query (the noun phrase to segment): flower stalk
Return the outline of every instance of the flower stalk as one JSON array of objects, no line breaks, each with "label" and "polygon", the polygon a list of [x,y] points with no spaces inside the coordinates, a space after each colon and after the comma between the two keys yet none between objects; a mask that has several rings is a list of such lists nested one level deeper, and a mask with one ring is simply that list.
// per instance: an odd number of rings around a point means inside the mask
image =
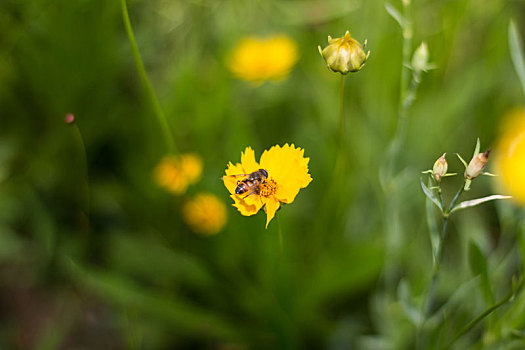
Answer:
[{"label": "flower stalk", "polygon": [[148,77],[138,48],[131,24],[127,7],[126,0],[121,0],[121,7],[124,24],[138,73],[141,81],[146,90],[154,110],[157,121],[161,129],[162,133],[168,153],[177,153],[176,145],[166,117]]}]

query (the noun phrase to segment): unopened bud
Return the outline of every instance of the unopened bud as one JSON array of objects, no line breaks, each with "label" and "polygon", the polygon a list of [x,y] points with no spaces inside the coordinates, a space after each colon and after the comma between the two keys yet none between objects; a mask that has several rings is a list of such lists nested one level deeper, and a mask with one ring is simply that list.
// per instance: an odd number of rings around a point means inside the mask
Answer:
[{"label": "unopened bud", "polygon": [[445,152],[440,158],[438,158],[434,164],[432,173],[436,181],[440,182],[442,178],[447,172],[448,168],[448,164],[445,158],[446,154]]},{"label": "unopened bud", "polygon": [[334,39],[328,36],[329,45],[323,49],[319,46],[318,47],[320,53],[324,59],[329,69],[335,72],[338,72],[344,75],[350,72],[357,72],[364,66],[367,59],[369,57],[370,51],[366,52],[364,51],[366,44],[366,39],[363,45],[351,37],[350,32],[348,30],[343,37]]},{"label": "unopened bud", "polygon": [[66,124],[73,124],[75,122],[75,118],[74,114],[70,113],[69,113],[65,116],[64,120]]},{"label": "unopened bud", "polygon": [[422,42],[418,48],[415,51],[413,55],[411,64],[413,69],[418,72],[425,71],[428,69],[428,59],[429,55],[428,48],[425,42]]},{"label": "unopened bud", "polygon": [[488,157],[491,151],[490,149],[483,153],[479,153],[475,156],[472,159],[468,165],[468,166],[465,172],[465,178],[469,180],[473,179],[479,176],[482,172],[486,166],[488,162]]}]

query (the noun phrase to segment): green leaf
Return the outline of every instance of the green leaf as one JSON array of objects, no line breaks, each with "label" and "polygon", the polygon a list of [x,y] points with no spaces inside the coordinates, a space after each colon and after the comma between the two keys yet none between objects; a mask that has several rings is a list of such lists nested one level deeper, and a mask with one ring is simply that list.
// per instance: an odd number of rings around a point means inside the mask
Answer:
[{"label": "green leaf", "polygon": [[488,273],[487,260],[485,255],[480,248],[475,242],[471,240],[469,244],[469,262],[471,270],[474,275],[480,275],[481,279],[481,284],[486,300],[488,304],[494,304],[494,298],[490,284]]},{"label": "green leaf", "polygon": [[523,54],[522,40],[517,27],[514,21],[510,21],[508,31],[509,48],[513,64],[521,84],[524,95],[525,93],[525,60]]},{"label": "green leaf", "polygon": [[457,156],[462,163],[464,165],[465,169],[469,166],[468,165],[464,159],[457,153],[456,154]]},{"label": "green leaf", "polygon": [[493,174],[488,172],[483,172],[481,175],[493,177],[497,177],[498,176],[497,174]]},{"label": "green leaf", "polygon": [[437,252],[439,251],[441,242],[440,238],[440,234],[438,229],[438,225],[431,201],[427,199],[425,202],[426,214],[429,236],[430,240],[432,249],[433,265],[434,269],[439,269],[439,262],[437,256]]},{"label": "green leaf", "polygon": [[405,26],[406,21],[403,15],[393,6],[390,3],[386,2],[385,4],[385,8],[388,13],[399,25],[403,30]]},{"label": "green leaf", "polygon": [[423,191],[428,198],[439,208],[442,213],[443,211],[443,209],[440,202],[434,193],[424,184],[422,179],[420,177],[420,183],[423,190]]},{"label": "green leaf", "polygon": [[475,149],[473,155],[472,159],[473,158],[476,157],[480,151],[480,140],[481,139],[477,138]]},{"label": "green leaf", "polygon": [[422,322],[423,318],[420,309],[415,306],[413,301],[414,299],[411,292],[410,288],[407,282],[403,279],[399,284],[398,289],[398,298],[401,304],[403,310],[408,319],[411,321],[414,326],[418,327]]},{"label": "green leaf", "polygon": [[232,323],[223,315],[208,307],[196,304],[178,295],[174,292],[169,295],[162,292],[155,292],[119,274],[100,269],[88,269],[68,259],[65,264],[72,278],[79,283],[93,291],[105,300],[126,308],[134,307],[145,320],[152,319],[160,319],[178,329],[193,334],[201,334],[205,331],[211,336],[230,338],[237,336],[240,328]]},{"label": "green leaf", "polygon": [[499,195],[493,195],[485,197],[467,201],[464,201],[455,206],[450,212],[451,213],[457,210],[463,209],[471,207],[494,200],[503,199],[508,199],[512,198],[511,196]]}]

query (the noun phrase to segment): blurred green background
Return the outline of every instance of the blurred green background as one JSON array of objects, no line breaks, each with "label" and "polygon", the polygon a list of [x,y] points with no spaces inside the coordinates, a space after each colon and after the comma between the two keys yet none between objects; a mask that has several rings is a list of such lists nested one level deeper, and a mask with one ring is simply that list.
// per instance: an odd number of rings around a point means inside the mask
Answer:
[{"label": "blurred green background", "polygon": [[[437,0],[412,1],[413,49],[426,40],[435,69],[424,74],[409,116],[407,138],[395,165],[399,171],[390,191],[382,189],[378,175],[396,129],[402,61],[401,27],[386,13],[384,1],[136,0],[128,2],[131,21],[148,75],[167,117],[180,152],[197,152],[204,160],[203,179],[184,196],[173,196],[154,183],[152,171],[166,151],[152,105],[139,78],[124,27],[119,0],[0,0],[0,348],[12,349],[163,349],[174,348],[241,349],[413,349],[417,332],[408,305],[420,305],[430,283],[432,264],[425,205],[418,178],[444,152],[448,152],[450,171],[463,172],[453,152],[469,159],[478,136],[485,150],[496,139],[500,122],[509,110],[523,104],[524,98],[510,57],[507,36],[509,21],[513,17],[525,38],[525,1]],[[445,247],[435,307],[449,307],[425,343],[432,348],[443,348],[461,327],[490,306],[468,261],[469,243],[479,247],[485,256],[496,301],[509,291],[511,276],[521,272],[518,238],[523,213],[510,203],[491,203],[462,212],[452,219]],[[238,162],[246,145],[254,148],[257,160],[264,150],[287,141],[305,149],[314,181],[278,213],[284,240],[281,255],[275,220],[265,229],[265,214],[241,217],[220,180],[229,161]],[[286,80],[257,86],[235,79],[226,66],[228,55],[243,36],[285,34],[297,42],[300,59]],[[332,179],[337,143],[339,75],[329,71],[316,48],[327,44],[326,36],[341,37],[347,29],[360,43],[367,39],[371,55],[362,71],[346,77],[345,100],[347,169],[344,178]],[[454,344],[455,348],[524,348],[525,299],[519,296]],[[183,222],[180,209],[186,197],[205,190],[218,196],[227,205],[228,223],[218,235],[197,236]],[[489,178],[478,179],[466,199],[495,193]],[[444,187],[447,201],[462,180],[457,176]],[[79,131],[63,122],[66,113],[74,113]],[[327,196],[327,189],[335,184],[338,196]]]}]

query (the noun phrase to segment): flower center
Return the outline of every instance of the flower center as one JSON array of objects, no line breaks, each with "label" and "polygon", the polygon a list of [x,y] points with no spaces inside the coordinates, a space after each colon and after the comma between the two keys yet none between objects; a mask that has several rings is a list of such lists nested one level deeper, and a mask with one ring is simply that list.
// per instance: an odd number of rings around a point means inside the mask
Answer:
[{"label": "flower center", "polygon": [[277,184],[274,179],[270,178],[260,184],[260,196],[268,197],[276,193],[277,189]]}]

